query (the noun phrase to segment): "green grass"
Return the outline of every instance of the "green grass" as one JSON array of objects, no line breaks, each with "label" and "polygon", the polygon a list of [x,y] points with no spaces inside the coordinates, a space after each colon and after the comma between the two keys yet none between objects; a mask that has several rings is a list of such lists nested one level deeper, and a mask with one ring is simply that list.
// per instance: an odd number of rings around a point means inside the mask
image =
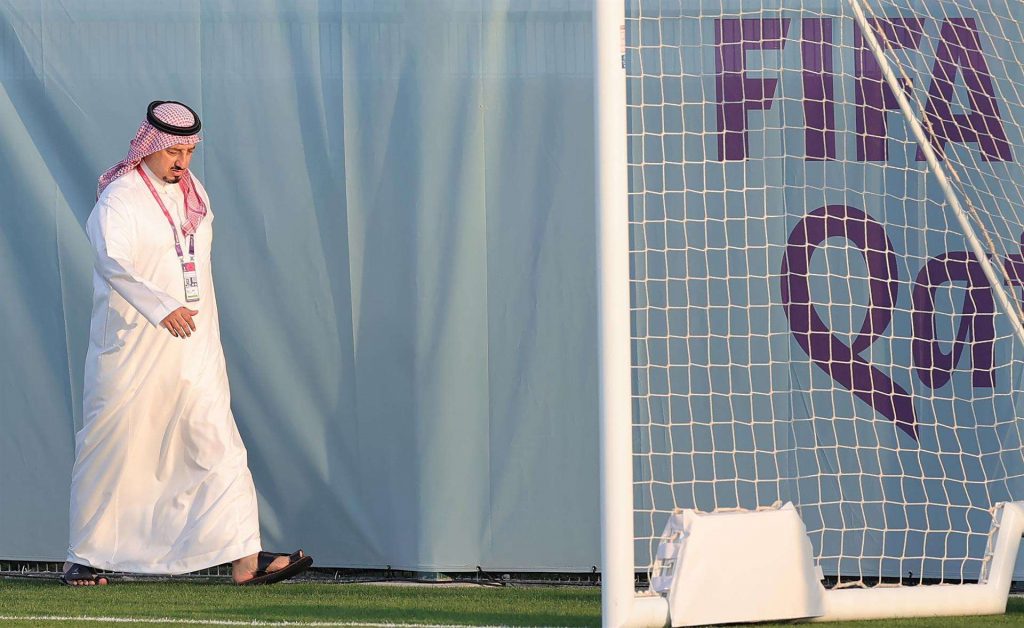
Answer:
[{"label": "green grass", "polygon": [[402,623],[575,626],[598,625],[600,613],[600,593],[597,588],[447,587],[302,583],[260,587],[236,587],[231,585],[163,582],[116,583],[110,586],[76,589],[39,581],[0,580],[0,616],[88,616],[279,621],[391,622]]},{"label": "green grass", "polygon": [[[71,589],[49,581],[0,579],[0,616],[30,617],[34,616],[164,618],[199,620],[398,623],[539,626],[595,626],[600,624],[600,591],[593,587],[464,587],[299,583],[266,587],[242,588],[225,584],[174,582],[122,582],[106,587]],[[1024,598],[1011,598],[1006,616],[901,620],[816,625],[852,627],[997,626],[1024,625]],[[3,625],[24,626],[66,625],[59,621],[45,622],[24,620]],[[90,622],[81,626],[97,626],[101,624]]]}]

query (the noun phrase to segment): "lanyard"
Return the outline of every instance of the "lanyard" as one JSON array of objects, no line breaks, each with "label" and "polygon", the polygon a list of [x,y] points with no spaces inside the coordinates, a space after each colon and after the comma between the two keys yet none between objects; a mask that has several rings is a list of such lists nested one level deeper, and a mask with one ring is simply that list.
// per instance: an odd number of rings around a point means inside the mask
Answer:
[{"label": "lanyard", "polygon": [[[140,163],[136,168],[156,201],[161,209],[171,227],[174,238],[174,243],[176,252],[182,262],[184,262],[184,257],[177,229],[171,216],[149,178],[145,173]],[[194,260],[194,233],[189,236],[189,257]]]}]

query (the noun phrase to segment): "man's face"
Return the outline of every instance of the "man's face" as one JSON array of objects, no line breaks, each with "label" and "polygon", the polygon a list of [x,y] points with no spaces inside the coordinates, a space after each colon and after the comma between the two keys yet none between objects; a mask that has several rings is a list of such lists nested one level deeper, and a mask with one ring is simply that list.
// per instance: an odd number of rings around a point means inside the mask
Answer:
[{"label": "man's face", "polygon": [[196,145],[177,144],[142,158],[149,169],[164,181],[168,183],[178,183],[188,167]]}]

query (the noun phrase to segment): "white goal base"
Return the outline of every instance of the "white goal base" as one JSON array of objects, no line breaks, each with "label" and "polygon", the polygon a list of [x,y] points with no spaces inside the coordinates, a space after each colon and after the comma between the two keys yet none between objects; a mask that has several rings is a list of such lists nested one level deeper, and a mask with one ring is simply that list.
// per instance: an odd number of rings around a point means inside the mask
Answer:
[{"label": "white goal base", "polygon": [[859,589],[836,589],[824,591],[825,613],[815,621],[830,621],[939,616],[984,615],[1005,613],[1016,558],[1024,530],[1024,501],[1000,502],[993,509],[993,520],[988,543],[987,560],[978,584],[917,586],[913,587],[878,587]]},{"label": "white goal base", "polygon": [[689,509],[678,510],[669,520],[662,535],[651,581],[651,590],[667,595],[672,626],[684,626],[808,618],[823,615],[821,577],[814,565],[811,546],[804,525],[792,503],[756,511],[735,510],[704,513]]},{"label": "white goal base", "polygon": [[681,509],[668,521],[654,566],[649,591],[634,598],[625,625],[681,626],[805,618],[815,621],[830,621],[940,616],[1004,614],[1016,558],[1024,531],[1024,501],[997,504],[993,509],[993,519],[983,573],[978,584],[952,585],[900,586],[825,590],[814,562],[803,525],[791,503],[768,510],[703,513]]}]

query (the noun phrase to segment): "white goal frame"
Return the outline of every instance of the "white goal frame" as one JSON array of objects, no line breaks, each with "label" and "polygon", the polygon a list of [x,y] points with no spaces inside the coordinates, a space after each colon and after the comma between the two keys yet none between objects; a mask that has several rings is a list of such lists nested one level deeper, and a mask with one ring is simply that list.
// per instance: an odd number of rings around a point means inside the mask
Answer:
[{"label": "white goal frame", "polygon": [[[631,394],[631,361],[626,78],[625,59],[625,0],[594,0],[593,45],[595,113],[595,172],[597,247],[598,341],[601,528],[602,619],[604,626],[664,626],[670,624],[668,601],[658,594],[638,593],[635,587]],[[1004,613],[1017,553],[1024,530],[1024,502],[1011,502],[995,506],[985,566],[978,584],[821,590],[824,613],[818,621]],[[931,148],[925,141],[921,146],[927,151]]]}]

